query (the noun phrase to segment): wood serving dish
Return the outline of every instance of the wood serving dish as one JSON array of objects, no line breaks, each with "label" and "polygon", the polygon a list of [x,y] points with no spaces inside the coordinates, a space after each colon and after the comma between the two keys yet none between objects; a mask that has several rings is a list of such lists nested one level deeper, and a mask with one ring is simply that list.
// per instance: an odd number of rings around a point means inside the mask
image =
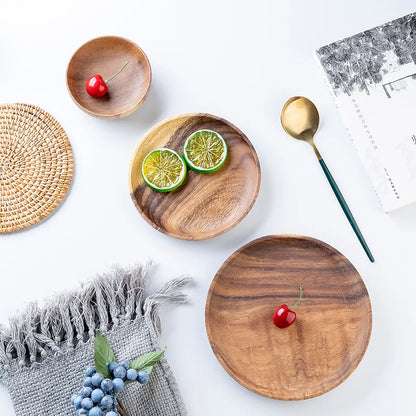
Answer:
[{"label": "wood serving dish", "polygon": [[[353,265],[340,253],[329,245],[313,238],[287,235],[277,236],[272,235],[260,238],[245,245],[229,257],[217,273],[211,285],[206,304],[206,329],[213,351],[223,367],[234,379],[247,388],[261,395],[280,400],[303,400],[323,394],[336,387],[350,375],[360,362],[365,352],[371,335],[372,321],[371,305],[365,285]],[[296,308],[297,320],[287,329],[278,329],[273,322],[273,314],[278,305],[285,304],[291,306],[299,296],[298,286],[304,287],[304,297]]]},{"label": "wood serving dish", "polygon": [[[67,85],[71,96],[76,104],[87,113],[96,117],[108,119],[117,119],[125,117],[134,112],[145,100],[149,91],[152,77],[150,64],[146,55],[140,47],[129,40],[114,36],[106,36],[91,40],[79,48],[70,60],[67,71]],[[91,97],[86,91],[86,82],[93,74],[101,74],[105,80],[119,70],[126,60],[130,62],[125,69],[115,78],[108,82],[108,92],[104,97],[98,98]]]},{"label": "wood serving dish", "polygon": [[[156,229],[175,238],[190,240],[201,240],[220,235],[238,224],[248,214],[256,199],[260,185],[260,167],[256,152],[249,140],[239,129],[224,119],[207,114],[185,114],[166,120],[152,128],[144,137],[135,151],[130,166],[129,183],[131,196],[138,210],[145,220]],[[229,151],[224,165],[217,171],[210,173],[198,173],[189,169],[187,177],[181,187],[171,193],[160,193],[152,190],[145,185],[141,175],[141,168],[143,160],[150,151],[162,147],[168,147],[182,154],[183,146],[187,136],[200,129],[209,129],[217,132],[226,140]]]}]

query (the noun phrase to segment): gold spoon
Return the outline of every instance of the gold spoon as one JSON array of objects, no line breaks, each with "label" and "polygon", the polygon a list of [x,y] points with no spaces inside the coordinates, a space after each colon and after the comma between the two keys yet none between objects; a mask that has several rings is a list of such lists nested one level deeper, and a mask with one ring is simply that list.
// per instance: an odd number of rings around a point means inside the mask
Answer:
[{"label": "gold spoon", "polygon": [[315,105],[308,99],[304,97],[292,97],[284,104],[281,114],[281,122],[284,129],[289,135],[296,139],[306,141],[311,145],[328,180],[346,216],[362,246],[371,262],[374,262],[374,258],[349,208],[341,192],[313,141],[314,136],[319,126],[319,114]]}]

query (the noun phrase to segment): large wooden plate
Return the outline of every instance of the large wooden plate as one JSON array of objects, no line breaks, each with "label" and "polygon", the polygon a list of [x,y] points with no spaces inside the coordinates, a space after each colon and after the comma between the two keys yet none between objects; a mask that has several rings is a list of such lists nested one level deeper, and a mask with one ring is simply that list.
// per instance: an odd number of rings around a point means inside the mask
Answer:
[{"label": "large wooden plate", "polygon": [[[169,119],[157,125],[146,134],[136,149],[131,162],[129,180],[131,196],[138,210],[148,223],[161,232],[176,238],[191,240],[207,239],[224,233],[239,223],[247,214],[255,202],[260,187],[260,166],[255,150],[246,136],[236,127],[224,119],[207,114],[186,114]],[[168,147],[181,153],[187,136],[200,129],[210,129],[220,133],[227,142],[229,150],[226,162],[218,171],[211,173],[199,173],[189,170],[184,184],[174,192],[160,193],[152,190],[145,185],[141,175],[141,168],[143,160],[150,151],[162,147]]]},{"label": "large wooden plate", "polygon": [[[280,400],[301,400],[320,395],[334,388],[347,378],[357,366],[365,353],[370,338],[372,323],[371,305],[366,288],[358,272],[346,258],[332,247],[318,240],[300,236],[267,236],[254,241],[242,247],[229,257],[217,273],[210,288],[206,305],[206,328],[212,348],[218,360],[229,374],[242,385],[259,394]],[[273,312],[279,304],[286,304],[290,307],[297,299],[299,286],[304,286],[304,298],[296,308],[297,319],[293,325],[286,329],[279,329],[273,323]]]}]

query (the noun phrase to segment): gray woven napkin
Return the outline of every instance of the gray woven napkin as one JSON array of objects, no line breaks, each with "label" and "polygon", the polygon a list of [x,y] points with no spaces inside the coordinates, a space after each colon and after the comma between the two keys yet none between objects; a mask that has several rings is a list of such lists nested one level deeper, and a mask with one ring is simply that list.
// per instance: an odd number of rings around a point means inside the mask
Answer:
[{"label": "gray woven napkin", "polygon": [[[189,282],[188,277],[171,281],[161,290],[146,297],[145,288],[150,265],[127,269],[118,268],[86,284],[79,290],[56,297],[40,308],[35,304],[30,305],[25,313],[10,320],[10,326],[0,328],[0,379],[8,388],[17,416],[41,416],[49,415],[75,416],[75,411],[70,402],[71,396],[81,389],[85,369],[94,363],[94,337],[97,329],[103,334],[119,360],[131,361],[141,355],[161,348],[159,342],[160,332],[159,307],[165,301],[185,302],[187,297],[178,290]],[[166,416],[187,415],[174,377],[166,359],[162,358],[154,368],[148,384],[133,383],[126,386],[119,397],[129,416]]]}]

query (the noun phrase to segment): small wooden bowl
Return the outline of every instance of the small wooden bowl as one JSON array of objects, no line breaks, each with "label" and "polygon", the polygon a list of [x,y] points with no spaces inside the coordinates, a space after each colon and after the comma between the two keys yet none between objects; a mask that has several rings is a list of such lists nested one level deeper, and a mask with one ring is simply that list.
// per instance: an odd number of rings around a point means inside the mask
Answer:
[{"label": "small wooden bowl", "polygon": [[[75,102],[82,110],[95,117],[107,119],[117,119],[125,117],[134,112],[145,100],[149,91],[152,77],[150,64],[147,57],[141,48],[134,43],[121,37],[111,36],[106,36],[91,40],[79,48],[70,60],[67,71],[67,85],[71,96]],[[130,62],[122,72],[108,83],[108,92],[104,97],[98,98],[91,97],[86,91],[86,82],[93,74],[100,74],[105,80],[121,68],[125,61]]]},{"label": "small wooden bowl", "polygon": [[[227,259],[217,273],[210,287],[206,304],[206,326],[208,337],[215,355],[223,367],[234,379],[247,388],[261,395],[280,400],[302,400],[320,395],[336,387],[352,373],[362,359],[370,339],[372,324],[372,314],[370,300],[364,283],[353,265],[340,253],[332,247],[318,240],[308,237],[289,235],[272,235],[257,239],[240,248]],[[289,328],[279,329],[273,324],[273,313],[280,304],[292,305],[299,296],[299,286],[303,286],[304,297],[296,307],[297,319]]]},{"label": "small wooden bowl", "polygon": [[[207,114],[185,114],[163,121],[148,132],[139,144],[132,158],[129,177],[130,193],[136,207],[145,220],[156,229],[175,238],[190,240],[200,240],[215,237],[229,230],[239,223],[248,213],[256,200],[260,185],[260,167],[256,152],[249,140],[239,129],[224,119]],[[159,193],[146,186],[141,175],[141,166],[146,155],[155,148],[168,147],[182,154],[185,140],[191,133],[203,129],[215,130],[226,140],[229,152],[224,165],[217,171],[210,173],[198,173],[189,169],[184,183],[175,191],[168,193]]]}]

